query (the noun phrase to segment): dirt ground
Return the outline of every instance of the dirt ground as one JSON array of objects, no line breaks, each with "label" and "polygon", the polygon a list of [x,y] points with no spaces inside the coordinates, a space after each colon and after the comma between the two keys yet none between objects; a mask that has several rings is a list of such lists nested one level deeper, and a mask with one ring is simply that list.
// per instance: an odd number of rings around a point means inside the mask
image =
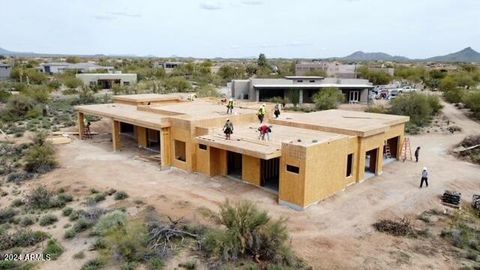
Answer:
[{"label": "dirt ground", "polygon": [[[459,133],[429,133],[411,137],[412,147],[421,146],[420,162],[396,162],[386,165],[382,175],[352,186],[328,199],[301,212],[277,205],[276,195],[243,183],[221,177],[210,178],[196,173],[191,174],[175,169],[161,170],[159,165],[136,158],[138,151],[130,149],[114,153],[108,136],[100,135],[96,139],[83,141],[75,140],[71,143],[57,146],[60,168],[34,181],[56,187],[67,186],[71,188],[92,187],[99,189],[113,188],[127,192],[132,199],[139,199],[155,207],[160,213],[176,217],[185,217],[194,222],[205,222],[198,210],[204,207],[215,211],[225,199],[252,201],[275,217],[287,216],[294,250],[315,269],[456,269],[459,263],[440,248],[412,239],[394,237],[374,231],[372,224],[380,218],[391,218],[418,215],[426,210],[434,208],[444,210],[438,198],[446,188],[461,192],[464,199],[469,201],[473,193],[480,193],[480,167],[457,159],[448,153],[451,148],[469,134],[480,133],[480,124],[469,119],[460,111],[450,104],[445,104],[443,114],[464,130]],[[429,188],[419,189],[420,172],[425,165],[430,170]],[[69,261],[78,248],[58,259]]]}]

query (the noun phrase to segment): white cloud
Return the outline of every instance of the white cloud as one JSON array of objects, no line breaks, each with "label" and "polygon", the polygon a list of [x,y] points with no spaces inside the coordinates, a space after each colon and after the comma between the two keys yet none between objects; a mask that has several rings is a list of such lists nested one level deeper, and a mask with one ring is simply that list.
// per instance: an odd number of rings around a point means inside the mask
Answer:
[{"label": "white cloud", "polygon": [[219,10],[223,8],[223,6],[218,2],[205,2],[200,4],[200,8],[206,10]]},{"label": "white cloud", "polygon": [[242,4],[247,5],[262,5],[263,3],[262,1],[258,0],[246,0],[242,1]]},{"label": "white cloud", "polygon": [[136,14],[124,12],[110,12],[106,13],[109,14],[113,16],[129,17],[132,18],[140,18],[141,16],[140,14]]}]

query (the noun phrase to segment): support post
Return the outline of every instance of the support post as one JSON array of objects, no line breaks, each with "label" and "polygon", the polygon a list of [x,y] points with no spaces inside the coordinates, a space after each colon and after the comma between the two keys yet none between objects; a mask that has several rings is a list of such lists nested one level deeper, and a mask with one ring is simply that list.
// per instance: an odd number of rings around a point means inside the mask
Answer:
[{"label": "support post", "polygon": [[77,118],[79,130],[79,139],[82,140],[84,139],[85,129],[85,120],[84,113],[80,112],[77,113]]},{"label": "support post", "polygon": [[161,128],[160,135],[160,141],[161,161],[161,166],[163,167],[167,167],[171,165],[171,149],[172,144],[170,134],[170,128]]},{"label": "support post", "polygon": [[298,92],[299,90],[299,103],[300,105],[303,104],[303,89],[299,89]]},{"label": "support post", "polygon": [[113,150],[116,151],[120,150],[121,148],[120,129],[120,122],[112,119],[112,140]]}]

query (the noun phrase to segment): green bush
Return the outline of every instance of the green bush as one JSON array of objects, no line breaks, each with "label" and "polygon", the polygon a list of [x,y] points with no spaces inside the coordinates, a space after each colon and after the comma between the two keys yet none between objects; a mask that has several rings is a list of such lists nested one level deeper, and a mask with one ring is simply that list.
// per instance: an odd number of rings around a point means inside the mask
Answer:
[{"label": "green bush", "polygon": [[87,262],[82,266],[81,270],[95,270],[102,269],[104,266],[104,262],[99,259],[92,259]]},{"label": "green bush", "polygon": [[27,172],[38,173],[44,173],[48,172],[52,170],[56,167],[57,163],[55,156],[55,151],[52,145],[47,142],[40,144],[36,144],[31,147],[26,154],[25,159],[25,169]]},{"label": "green bush", "polygon": [[64,251],[63,247],[54,239],[49,239],[47,243],[47,246],[43,252],[44,255],[49,255],[52,260],[56,260]]},{"label": "green bush", "polygon": [[36,102],[31,98],[24,95],[11,95],[8,99],[5,109],[0,115],[1,118],[7,121],[17,121],[26,118],[29,113],[32,117],[32,112],[36,106]]},{"label": "green bush", "polygon": [[80,79],[73,77],[69,77],[64,80],[64,84],[66,87],[71,89],[75,89],[83,85],[83,83]]},{"label": "green bush", "polygon": [[20,226],[25,227],[27,227],[33,225],[35,222],[33,218],[29,216],[26,216],[22,218],[20,222]]},{"label": "green bush", "polygon": [[129,197],[127,193],[122,191],[119,191],[114,194],[114,199],[117,200],[123,200]]},{"label": "green bush", "polygon": [[14,199],[11,204],[11,207],[19,207],[23,205],[24,205],[24,203],[22,199],[16,198],[18,199]]},{"label": "green bush", "polygon": [[147,230],[145,226],[140,222],[129,221],[124,227],[113,230],[108,233],[105,237],[106,244],[108,253],[111,257],[116,259],[122,262],[139,262],[144,260],[147,249]]},{"label": "green bush", "polygon": [[49,236],[45,232],[25,230],[21,230],[10,234],[6,233],[0,235],[0,250],[7,250],[16,247],[27,247],[32,246],[46,239]]},{"label": "green bush", "polygon": [[73,255],[73,258],[76,259],[81,259],[85,258],[85,255],[83,251],[82,251],[80,252],[79,252]]},{"label": "green bush", "polygon": [[163,269],[165,265],[164,261],[160,258],[156,257],[153,257],[149,259],[148,264],[147,266],[149,270],[159,270]]},{"label": "green bush", "polygon": [[216,97],[220,96],[220,94],[217,88],[213,85],[209,84],[205,84],[205,85],[200,86],[196,91],[198,97]]},{"label": "green bush", "polygon": [[78,209],[80,210],[73,210],[69,216],[69,220],[72,221],[78,220],[80,217],[84,216],[85,212],[86,213],[83,209]]},{"label": "green bush", "polygon": [[407,93],[409,94],[404,94],[398,97],[391,102],[392,105],[390,111],[394,114],[401,115],[405,115],[410,117],[410,123],[417,126],[421,127],[429,124],[434,115],[435,115],[441,110],[442,106],[438,97],[433,95],[428,95],[420,93]]},{"label": "green bush", "polygon": [[478,90],[473,90],[466,94],[463,101],[466,107],[470,109],[472,113],[475,118],[480,119],[480,91]]},{"label": "green bush", "polygon": [[70,216],[73,211],[73,208],[69,207],[65,208],[62,210],[63,217],[64,216]]},{"label": "green bush", "polygon": [[218,224],[225,226],[226,230],[218,230],[208,233],[204,239],[202,247],[206,252],[209,257],[219,259],[225,261],[235,261],[242,258],[256,258],[259,260],[293,267],[300,266],[300,263],[293,254],[288,243],[289,236],[285,223],[285,219],[272,220],[265,211],[260,211],[252,202],[243,202],[231,205],[228,201],[220,206],[220,211],[217,217]]},{"label": "green bush", "polygon": [[64,237],[68,239],[74,238],[78,233],[85,231],[90,228],[94,225],[93,222],[90,221],[83,217],[82,217],[78,219],[71,229],[67,230],[65,233]]},{"label": "green bush", "polygon": [[385,106],[379,105],[375,105],[377,106],[370,106],[364,111],[366,112],[373,113],[377,113],[386,114],[390,111]]},{"label": "green bush", "polygon": [[335,109],[338,105],[340,103],[344,101],[344,96],[341,91],[337,88],[324,88],[326,89],[321,89],[318,93],[314,95],[313,99],[316,107],[319,110],[324,110]]},{"label": "green bush", "polygon": [[52,194],[49,190],[47,190],[45,186],[39,186],[35,188],[26,196],[26,201],[28,206],[35,209],[46,209],[50,208],[50,202],[53,195]]},{"label": "green bush", "polygon": [[465,90],[464,90],[461,88],[455,88],[444,92],[443,94],[446,100],[447,101],[451,103],[458,103],[462,102],[463,98],[465,94]]},{"label": "green bush", "polygon": [[122,227],[126,225],[128,215],[121,211],[117,210],[110,213],[108,213],[101,217],[98,222],[93,229],[94,233],[98,234],[99,235],[104,235],[113,230],[115,230]]},{"label": "green bush", "polygon": [[13,219],[17,213],[17,212],[15,209],[11,208],[5,208],[0,210],[0,224],[8,223],[9,222],[13,221]]},{"label": "green bush", "polygon": [[47,226],[52,224],[58,221],[58,219],[55,215],[51,214],[47,214],[47,215],[41,217],[40,222],[39,220],[39,225],[43,226]]},{"label": "green bush", "polygon": [[98,193],[93,195],[88,198],[86,203],[89,205],[93,205],[101,201],[104,201],[106,199],[106,195],[103,193]]}]

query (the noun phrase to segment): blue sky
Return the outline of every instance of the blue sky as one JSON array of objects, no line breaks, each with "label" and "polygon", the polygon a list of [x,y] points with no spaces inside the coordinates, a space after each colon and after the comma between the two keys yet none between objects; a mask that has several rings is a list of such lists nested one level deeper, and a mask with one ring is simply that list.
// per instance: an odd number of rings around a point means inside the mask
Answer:
[{"label": "blue sky", "polygon": [[48,53],[109,54],[125,54],[167,56],[222,57],[244,57],[255,56],[262,52],[269,57],[320,57],[343,56],[358,50],[369,51],[378,51],[415,58],[421,58],[449,53],[470,46],[480,51],[480,0],[243,0],[30,0],[0,0],[0,47],[11,50]]}]

